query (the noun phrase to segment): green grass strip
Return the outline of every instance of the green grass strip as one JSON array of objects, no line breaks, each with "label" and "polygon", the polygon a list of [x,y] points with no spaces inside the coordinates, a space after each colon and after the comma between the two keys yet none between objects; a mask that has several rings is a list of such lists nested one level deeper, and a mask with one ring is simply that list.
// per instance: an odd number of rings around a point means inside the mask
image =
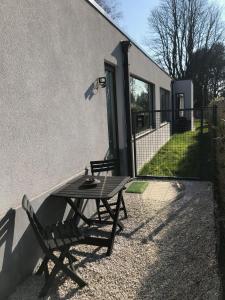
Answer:
[{"label": "green grass strip", "polygon": [[208,127],[204,128],[203,134],[200,133],[199,123],[195,121],[195,130],[191,131],[187,131],[182,133],[178,133],[171,136],[170,140],[160,149],[152,159],[143,166],[138,175],[168,176],[189,177],[200,177],[206,180],[210,180],[210,174],[212,173],[211,166],[210,158],[211,152],[209,132]]},{"label": "green grass strip", "polygon": [[129,193],[135,193],[142,194],[145,190],[147,187],[149,183],[145,181],[138,181],[131,183],[131,185],[127,188],[126,192]]}]

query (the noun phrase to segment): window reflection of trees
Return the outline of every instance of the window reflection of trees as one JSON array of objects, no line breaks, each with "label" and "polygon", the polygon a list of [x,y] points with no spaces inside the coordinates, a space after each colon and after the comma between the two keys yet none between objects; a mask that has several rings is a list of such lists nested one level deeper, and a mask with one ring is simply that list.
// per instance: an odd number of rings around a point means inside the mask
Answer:
[{"label": "window reflection of trees", "polygon": [[131,106],[132,110],[136,112],[141,111],[149,111],[150,105],[149,84],[146,83],[135,78],[131,77]]},{"label": "window reflection of trees", "polygon": [[153,116],[152,118],[153,110],[153,85],[149,83],[140,80],[133,77],[132,76],[130,80],[131,100],[131,107],[133,115],[133,123],[135,124],[136,132],[140,132],[150,128],[153,127]]}]

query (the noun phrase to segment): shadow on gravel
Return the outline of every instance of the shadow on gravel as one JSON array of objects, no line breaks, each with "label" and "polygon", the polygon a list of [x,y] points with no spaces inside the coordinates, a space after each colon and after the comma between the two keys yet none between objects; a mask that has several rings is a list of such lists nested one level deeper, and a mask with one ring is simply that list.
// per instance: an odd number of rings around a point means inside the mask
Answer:
[{"label": "shadow on gravel", "polygon": [[[62,296],[59,292],[59,288],[65,283],[68,278],[63,274],[61,272],[61,274],[54,283],[49,293],[44,299],[47,300],[52,299],[56,299],[65,300],[70,299],[78,293],[81,288],[78,287],[76,283],[72,284],[67,290],[66,288],[66,293]],[[96,248],[93,248],[93,251],[84,252],[84,251],[77,250],[75,245],[75,249],[71,249],[71,255],[72,253],[75,257],[79,256],[84,258],[80,260],[73,264],[76,270],[78,267],[85,267],[88,263],[92,263],[97,261],[105,257],[105,252],[103,253],[98,253],[101,248],[100,247]]]},{"label": "shadow on gravel", "polygon": [[151,243],[155,244],[157,248],[157,260],[148,267],[149,271],[147,275],[143,280],[141,287],[138,293],[137,299],[180,299],[217,299],[218,295],[216,294],[219,290],[219,284],[217,274],[215,270],[217,270],[215,258],[216,256],[212,243],[215,243],[215,234],[213,224],[213,220],[209,220],[209,216],[212,216],[212,206],[208,207],[209,202],[196,197],[189,200],[176,211],[172,210],[168,214],[167,219],[157,228],[146,237],[143,241],[147,245]]},{"label": "shadow on gravel", "polygon": [[[179,193],[177,197],[169,204],[166,205],[157,212],[157,214],[163,213],[163,212],[168,210],[169,207],[173,212],[168,220],[168,222],[173,221],[171,220],[175,217],[174,214],[174,210],[177,205],[178,204],[180,199],[184,194],[183,190],[182,192],[178,191]],[[132,232],[126,233],[122,232],[119,234],[127,238],[130,238],[145,226],[152,221],[157,217],[157,215],[149,218],[131,231]],[[167,224],[163,223],[155,230],[155,234],[157,230],[157,234],[161,229],[165,227],[166,225]],[[151,239],[150,235],[147,239]]]}]

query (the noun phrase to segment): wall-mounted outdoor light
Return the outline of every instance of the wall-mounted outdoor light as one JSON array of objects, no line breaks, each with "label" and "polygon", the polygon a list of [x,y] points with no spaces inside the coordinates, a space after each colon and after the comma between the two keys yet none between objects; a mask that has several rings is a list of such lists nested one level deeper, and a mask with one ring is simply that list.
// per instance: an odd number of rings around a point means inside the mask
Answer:
[{"label": "wall-mounted outdoor light", "polygon": [[106,86],[106,77],[99,77],[97,81],[98,81],[98,86],[102,88],[105,88]]},{"label": "wall-mounted outdoor light", "polygon": [[106,86],[106,77],[101,77],[97,78],[93,84],[93,88],[94,94],[97,94],[99,88],[105,88]]}]

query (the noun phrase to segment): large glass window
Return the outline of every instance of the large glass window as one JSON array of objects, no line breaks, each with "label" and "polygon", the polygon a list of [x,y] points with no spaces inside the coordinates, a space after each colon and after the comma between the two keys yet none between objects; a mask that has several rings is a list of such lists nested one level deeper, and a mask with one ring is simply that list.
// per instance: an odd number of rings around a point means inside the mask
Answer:
[{"label": "large glass window", "polygon": [[161,122],[167,122],[171,121],[171,108],[170,93],[169,91],[162,88],[160,88],[160,102],[161,118]]},{"label": "large glass window", "polygon": [[152,84],[148,83],[136,78],[132,77],[130,79],[131,101],[132,117],[133,115],[132,121],[136,132],[141,132],[153,127],[153,95],[154,89],[153,91],[154,86]]}]

